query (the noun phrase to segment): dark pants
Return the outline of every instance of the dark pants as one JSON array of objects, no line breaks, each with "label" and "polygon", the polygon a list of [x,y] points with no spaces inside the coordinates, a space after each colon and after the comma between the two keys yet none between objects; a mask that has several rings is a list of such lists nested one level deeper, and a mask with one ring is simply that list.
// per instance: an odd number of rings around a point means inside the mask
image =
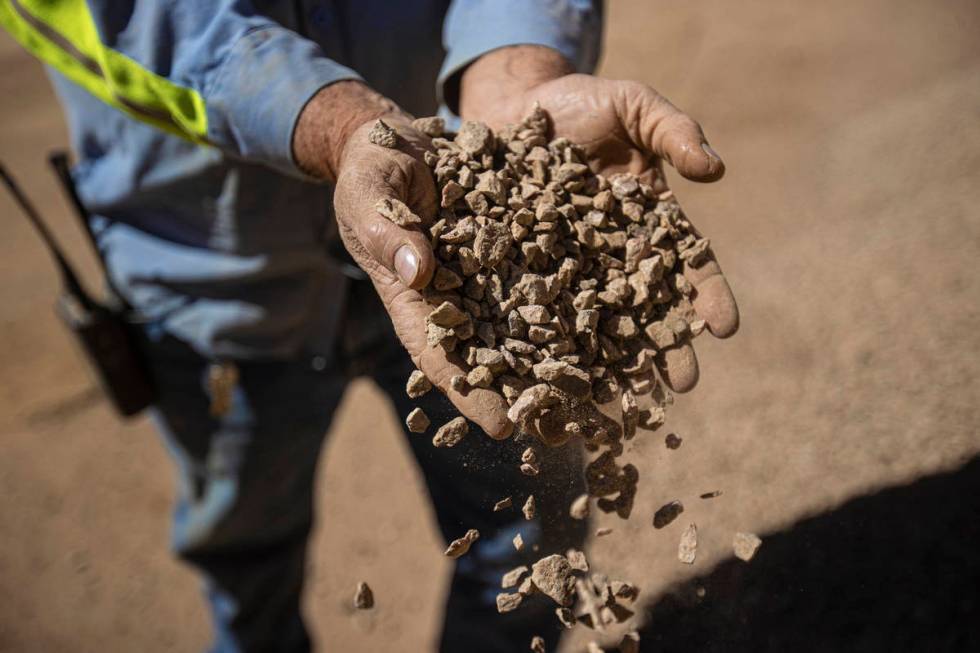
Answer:
[{"label": "dark pants", "polygon": [[[503,572],[548,554],[582,546],[586,525],[566,518],[568,503],[582,491],[581,454],[574,446],[545,452],[541,475],[530,479],[519,472],[520,455],[527,443],[493,441],[472,424],[470,434],[454,449],[437,449],[430,443],[435,427],[459,414],[437,389],[418,400],[408,399],[403,387],[413,365],[395,337],[389,321],[369,285],[351,283],[344,328],[335,350],[326,357],[306,355],[282,362],[236,362],[240,375],[229,412],[219,420],[210,416],[206,377],[209,362],[169,335],[151,339],[148,356],[161,393],[153,417],[179,469],[180,484],[173,525],[173,546],[180,557],[203,573],[216,633],[213,651],[306,651],[311,647],[300,612],[307,544],[313,517],[313,483],[320,448],[348,382],[359,375],[371,378],[388,396],[402,423],[409,410],[420,405],[434,422],[427,435],[405,434],[425,479],[442,534],[447,542],[476,527],[482,535],[474,547],[457,562],[447,606],[441,651],[526,651],[533,634],[545,637],[551,650],[561,635],[553,606],[544,597],[533,597],[515,612],[499,616],[494,601]],[[528,493],[534,493],[539,515],[528,523],[519,510]],[[515,508],[493,514],[493,502],[511,494]],[[522,554],[515,551],[510,540],[519,531],[527,544]]]}]

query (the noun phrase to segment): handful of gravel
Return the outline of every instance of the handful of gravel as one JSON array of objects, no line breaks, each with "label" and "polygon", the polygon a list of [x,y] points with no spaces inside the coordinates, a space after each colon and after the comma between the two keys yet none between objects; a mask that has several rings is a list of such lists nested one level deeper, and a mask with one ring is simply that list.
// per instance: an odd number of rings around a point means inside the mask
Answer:
[{"label": "handful of gravel", "polygon": [[[426,320],[427,343],[459,358],[466,373],[450,380],[454,389],[485,388],[501,393],[509,405],[508,417],[519,431],[553,447],[580,437],[589,451],[601,452],[586,468],[587,491],[568,508],[573,518],[586,518],[591,498],[599,509],[629,517],[639,475],[633,464],[619,465],[616,460],[638,429],[657,430],[673,397],[659,379],[656,365],[665,350],[682,345],[706,328],[691,304],[692,284],[683,276],[684,264],[698,268],[709,256],[709,242],[694,231],[671,192],[659,193],[630,174],[605,176],[591,172],[582,148],[562,137],[548,141],[548,115],[538,107],[526,119],[497,133],[481,123],[464,122],[458,134],[446,133],[441,118],[421,118],[412,125],[432,138],[432,150],[424,154],[436,182],[441,207],[433,219],[420,218],[398,200],[385,200],[376,210],[400,226],[417,225],[429,234],[438,265],[431,284],[421,292],[432,309]],[[554,554],[540,559],[517,592],[498,595],[498,609],[503,613],[517,608],[526,594],[539,591],[556,601],[559,619],[569,627],[579,620],[598,630],[633,614],[616,601],[636,598],[633,586],[622,582],[615,589],[598,576],[587,583],[588,565],[579,552],[574,558]],[[451,448],[466,435],[465,422],[459,417],[438,429],[433,444]],[[432,387],[421,372],[415,371],[406,388],[410,396],[419,397]],[[527,475],[538,474],[537,453],[529,446],[519,464]],[[417,409],[409,417],[411,431],[426,431],[429,419]],[[520,567],[504,578],[503,588],[514,587],[528,569]],[[614,402],[621,420],[610,419],[595,408]],[[534,518],[534,504],[530,497],[523,509],[528,519]],[[576,615],[570,609],[577,597],[584,611]],[[494,510],[511,506],[510,497],[497,503]],[[379,140],[393,140],[379,127]],[[693,562],[692,546],[682,554]]]},{"label": "handful of gravel", "polygon": [[[672,398],[661,385],[653,364],[660,353],[701,333],[705,325],[691,305],[692,286],[682,273],[683,262],[698,267],[708,255],[708,241],[696,235],[670,192],[660,194],[626,173],[606,178],[589,170],[582,148],[561,137],[547,141],[548,116],[538,107],[525,121],[495,134],[482,123],[464,122],[457,135],[444,133],[441,119],[419,118],[414,125],[432,138],[433,151],[424,154],[440,192],[440,209],[434,221],[420,221],[429,234],[439,264],[432,282],[422,293],[433,308],[426,323],[428,344],[459,355],[469,373],[452,380],[461,392],[472,386],[500,391],[510,406],[508,416],[520,430],[554,447],[580,435],[591,449],[634,436],[637,427],[654,430],[664,422],[664,408]],[[606,423],[600,428],[575,418],[577,409],[590,404],[606,404],[620,397],[623,416],[622,432]],[[388,202],[378,212],[405,223],[404,211]]]}]

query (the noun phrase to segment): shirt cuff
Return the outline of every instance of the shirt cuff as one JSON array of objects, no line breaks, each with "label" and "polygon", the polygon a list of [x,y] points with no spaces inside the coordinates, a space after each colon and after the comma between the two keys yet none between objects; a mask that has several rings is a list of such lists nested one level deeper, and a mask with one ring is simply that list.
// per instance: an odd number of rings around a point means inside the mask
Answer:
[{"label": "shirt cuff", "polygon": [[438,78],[436,91],[439,101],[455,113],[458,108],[458,74],[470,63],[484,54],[502,47],[517,45],[539,45],[552,48],[567,58],[578,72],[591,73],[597,64],[600,50],[602,25],[602,1],[581,0],[456,0],[448,12],[444,25],[443,41],[447,54]]},{"label": "shirt cuff", "polygon": [[208,117],[208,137],[217,145],[246,159],[260,161],[290,175],[306,178],[293,158],[292,145],[293,132],[300,114],[307,103],[320,89],[339,80],[363,80],[356,72],[327,58],[316,44],[284,28],[274,26],[256,29],[243,35],[233,47],[209,90],[205,94]]}]

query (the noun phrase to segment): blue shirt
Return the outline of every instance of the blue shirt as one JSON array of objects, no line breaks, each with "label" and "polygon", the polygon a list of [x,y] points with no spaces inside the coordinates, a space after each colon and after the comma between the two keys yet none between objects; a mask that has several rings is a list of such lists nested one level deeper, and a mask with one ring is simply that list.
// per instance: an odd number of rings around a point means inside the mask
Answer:
[{"label": "blue shirt", "polygon": [[200,93],[206,104],[209,146],[197,145],[138,121],[105,104],[52,69],[50,73],[66,113],[78,162],[74,171],[81,197],[95,217],[92,222],[115,288],[144,316],[207,356],[261,358],[290,356],[301,350],[325,351],[331,346],[347,280],[325,249],[332,226],[331,187],[303,177],[291,155],[292,130],[305,103],[322,87],[338,80],[362,79],[415,115],[431,115],[441,106],[447,116],[454,99],[444,96],[448,80],[479,55],[507,45],[538,44],[557,49],[581,71],[592,71],[598,58],[601,26],[601,0],[272,0],[203,2],[196,0],[142,0],[136,3],[89,0],[102,42],[157,74]]}]

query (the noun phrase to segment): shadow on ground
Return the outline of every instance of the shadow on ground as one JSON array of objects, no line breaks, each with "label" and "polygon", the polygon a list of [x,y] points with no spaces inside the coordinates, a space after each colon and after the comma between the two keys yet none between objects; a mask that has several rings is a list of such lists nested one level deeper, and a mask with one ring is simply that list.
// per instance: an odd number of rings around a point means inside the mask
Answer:
[{"label": "shadow on ground", "polygon": [[732,558],[719,565],[708,575],[683,584],[651,606],[641,641],[655,651],[980,651],[980,460],[978,456],[959,470],[922,479],[909,485],[891,488],[850,501],[834,511],[802,521],[784,531],[763,535],[763,546],[750,564]]}]

